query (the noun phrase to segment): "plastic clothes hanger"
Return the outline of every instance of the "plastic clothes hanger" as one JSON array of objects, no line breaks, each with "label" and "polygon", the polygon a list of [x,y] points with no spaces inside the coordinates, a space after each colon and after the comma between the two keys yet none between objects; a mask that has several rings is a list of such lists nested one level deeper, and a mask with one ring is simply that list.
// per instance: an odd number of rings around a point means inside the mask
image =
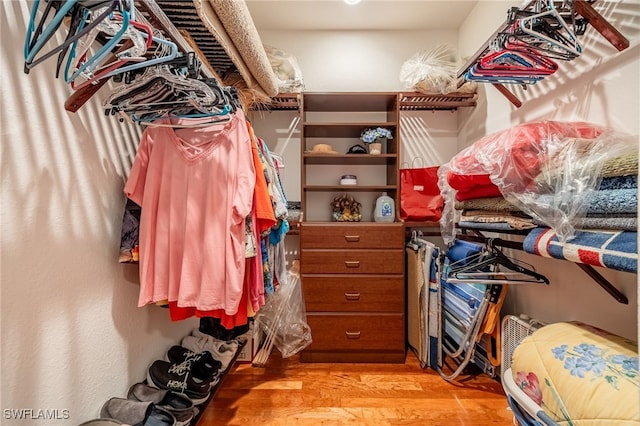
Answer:
[{"label": "plastic clothes hanger", "polygon": [[505,50],[501,50],[486,55],[480,59],[477,64],[477,73],[482,74],[488,71],[494,74],[499,73],[506,76],[518,75],[523,76],[533,76],[531,75],[544,76],[555,73],[558,69],[558,64],[547,57],[542,57],[531,54],[524,50],[515,51]]},{"label": "plastic clothes hanger", "polygon": [[[144,60],[144,58],[138,57],[138,55],[145,52],[135,53],[136,56],[128,56],[135,52],[135,46],[132,48],[121,52],[117,55],[119,59],[112,63],[97,70],[92,73],[93,75],[80,84],[76,84],[76,80],[72,80],[70,83],[72,89],[77,90],[104,78],[109,78],[109,74],[113,71],[132,61]],[[152,41],[152,30],[150,26],[146,24],[137,21],[129,20],[129,24],[137,30],[141,30],[148,35],[146,43],[144,46],[144,51],[151,47]],[[116,20],[123,20],[122,16],[118,14],[119,15],[115,15]],[[83,58],[79,60],[82,62]]]},{"label": "plastic clothes hanger", "polygon": [[[125,66],[117,69],[109,73],[104,77],[109,77],[129,71],[152,66],[159,65],[165,62],[170,61],[176,58],[178,54],[178,50],[177,45],[173,42],[164,39],[159,37],[153,36],[152,40],[157,43],[169,47],[169,54],[164,56],[160,56],[135,64]],[[144,33],[143,37],[147,37]]]},{"label": "plastic clothes hanger", "polygon": [[[90,72],[95,69],[100,65],[100,61],[106,57],[116,45],[124,36],[128,29],[130,16],[126,10],[121,10],[122,21],[117,23],[118,30],[113,35],[96,53],[89,58],[84,57],[85,61],[77,66],[73,74],[69,75],[72,60],[76,55],[76,43],[73,44],[65,68],[65,81],[69,83],[77,78],[82,72]],[[90,35],[82,39],[85,47],[81,49],[80,58],[84,55],[97,35],[99,28],[104,30],[113,28],[109,22],[113,21],[103,19],[98,27],[91,31]]]},{"label": "plastic clothes hanger", "polygon": [[[541,4],[546,4],[547,10],[536,14],[520,18],[519,23],[519,29],[525,34],[538,39],[543,42],[544,47],[547,51],[552,52],[564,53],[572,59],[581,55],[582,47],[578,41],[576,36],[566,23],[555,7],[553,1],[545,2],[541,1]],[[549,18],[558,25],[552,26],[549,22]]]},{"label": "plastic clothes hanger", "polygon": [[[39,0],[35,0],[33,5],[25,41],[24,52],[25,62],[29,63],[32,62],[36,54],[41,50],[44,45],[53,35],[61,23],[63,19],[67,14],[76,4],[77,0],[67,0],[61,4],[53,1],[48,2],[43,15],[35,30],[35,18],[39,5]],[[56,5],[60,5],[60,7],[54,15],[49,23],[43,28],[46,19],[52,7]]]},{"label": "plastic clothes hanger", "polygon": [[[486,248],[479,253],[451,264],[448,274],[447,281],[454,283],[511,284],[535,283],[542,284],[549,284],[549,280],[545,276],[538,273],[529,265],[524,262],[509,258],[505,255],[496,247],[494,239],[488,239]],[[529,266],[529,268],[524,267],[523,265]]]},{"label": "plastic clothes hanger", "polygon": [[[84,36],[96,26],[116,8],[116,2],[109,1],[107,2],[102,1],[96,2],[79,1],[72,8],[70,12],[71,20],[66,39],[63,43],[55,47],[48,52],[35,59],[29,60],[26,57],[24,72],[27,73],[35,66],[59,52],[61,52],[58,62],[58,68],[55,76],[58,77],[60,64],[70,45],[77,40]],[[93,7],[99,6],[104,4],[107,6],[104,12],[97,18],[85,26],[84,24],[85,9],[89,8],[84,4],[89,4]]]}]

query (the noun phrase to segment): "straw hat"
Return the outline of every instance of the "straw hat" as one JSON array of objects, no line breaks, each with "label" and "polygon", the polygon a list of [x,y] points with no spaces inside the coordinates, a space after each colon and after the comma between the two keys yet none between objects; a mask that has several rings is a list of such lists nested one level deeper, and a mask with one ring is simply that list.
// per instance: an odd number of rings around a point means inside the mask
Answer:
[{"label": "straw hat", "polygon": [[315,154],[338,154],[338,152],[333,150],[332,146],[328,144],[315,144],[312,150],[310,151],[306,151],[306,153]]}]

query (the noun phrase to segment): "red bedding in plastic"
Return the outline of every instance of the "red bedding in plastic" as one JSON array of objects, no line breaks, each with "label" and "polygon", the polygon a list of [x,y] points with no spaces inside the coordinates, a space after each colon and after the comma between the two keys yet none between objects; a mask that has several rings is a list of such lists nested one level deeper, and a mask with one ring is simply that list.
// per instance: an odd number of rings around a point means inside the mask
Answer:
[{"label": "red bedding in plastic", "polygon": [[450,170],[447,174],[447,181],[451,187],[459,191],[458,200],[495,196],[500,194],[500,188],[518,192],[527,187],[539,173],[541,165],[546,161],[548,141],[560,141],[567,138],[583,138],[592,139],[598,137],[605,129],[601,127],[587,122],[568,122],[542,121],[521,124],[483,137],[453,157],[449,164]]}]

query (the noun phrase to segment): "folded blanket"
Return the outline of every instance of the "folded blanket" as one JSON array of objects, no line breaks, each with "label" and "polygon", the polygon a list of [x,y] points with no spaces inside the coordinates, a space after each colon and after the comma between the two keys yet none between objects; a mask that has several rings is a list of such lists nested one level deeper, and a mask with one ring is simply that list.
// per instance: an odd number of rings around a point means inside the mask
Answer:
[{"label": "folded blanket", "polygon": [[600,175],[604,177],[624,176],[631,175],[637,175],[639,167],[638,166],[638,151],[632,152],[607,160],[603,165]]},{"label": "folded blanket", "polygon": [[488,198],[478,198],[456,201],[455,206],[455,210],[485,210],[509,212],[521,211],[518,207],[510,203],[503,197],[492,197]]},{"label": "folded blanket", "polygon": [[523,248],[525,252],[546,257],[560,259],[629,272],[637,272],[638,255],[637,248],[637,232],[623,231],[595,231],[585,230],[576,232],[576,237],[565,243],[560,243],[555,232],[549,228],[535,228],[525,238],[523,242]]},{"label": "folded blanket", "polygon": [[491,184],[492,185],[479,185],[468,188],[464,190],[459,190],[456,194],[456,201],[462,201],[477,198],[489,198],[501,196],[502,194],[499,188],[495,185]]},{"label": "folded blanket", "polygon": [[494,211],[472,210],[463,211],[463,212],[460,218],[460,222],[470,222],[486,224],[497,223],[505,223],[514,229],[529,229],[535,227],[531,218],[519,212],[502,212]]},{"label": "folded blanket", "polygon": [[[577,219],[575,222],[575,229],[599,229],[614,230],[637,231],[637,216],[623,216],[607,217],[598,215],[598,217],[588,217]],[[533,220],[534,225],[545,227],[548,225],[541,221]]]},{"label": "folded blanket", "polygon": [[504,232],[529,229],[535,228],[537,226],[532,223],[519,225],[518,227],[515,227],[511,224],[507,222],[481,222],[463,221],[459,221],[458,226],[462,228],[477,229],[484,230],[488,230],[498,232]]},{"label": "folded blanket", "polygon": [[[587,197],[585,201],[586,213],[606,213],[613,214],[624,213],[632,215],[637,213],[638,205],[638,189],[616,189],[614,190],[599,190],[591,192]],[[558,205],[560,201],[556,199],[554,194],[546,194],[540,196],[537,201],[537,205],[550,206]]]},{"label": "folded blanket", "polygon": [[629,189],[638,189],[638,179],[637,172],[632,175],[607,177],[602,178],[601,182],[597,190]]},{"label": "folded blanket", "polygon": [[[535,183],[537,187],[548,187],[555,188],[562,184],[562,179],[567,179],[570,181],[579,180],[583,180],[583,173],[588,173],[593,168],[595,168],[594,174],[596,173],[605,180],[608,178],[620,177],[635,176],[637,183],[638,165],[638,153],[635,151],[613,157],[603,161],[599,167],[596,167],[599,163],[594,159],[589,160],[587,155],[583,165],[578,161],[570,164],[576,168],[569,170],[565,169],[566,164],[549,162],[544,165],[535,179]],[[573,158],[565,161],[573,161]],[[579,158],[574,160],[581,160]]]}]

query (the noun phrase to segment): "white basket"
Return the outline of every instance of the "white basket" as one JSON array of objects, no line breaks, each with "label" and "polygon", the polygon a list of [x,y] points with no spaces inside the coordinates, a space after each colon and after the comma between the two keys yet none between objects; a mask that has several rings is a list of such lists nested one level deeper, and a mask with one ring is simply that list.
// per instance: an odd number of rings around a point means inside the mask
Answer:
[{"label": "white basket", "polygon": [[512,355],[515,349],[523,339],[545,325],[539,321],[528,318],[522,318],[512,315],[506,315],[502,321],[502,332],[501,336],[502,340],[501,361],[501,371],[503,372],[507,370],[511,367]]}]

